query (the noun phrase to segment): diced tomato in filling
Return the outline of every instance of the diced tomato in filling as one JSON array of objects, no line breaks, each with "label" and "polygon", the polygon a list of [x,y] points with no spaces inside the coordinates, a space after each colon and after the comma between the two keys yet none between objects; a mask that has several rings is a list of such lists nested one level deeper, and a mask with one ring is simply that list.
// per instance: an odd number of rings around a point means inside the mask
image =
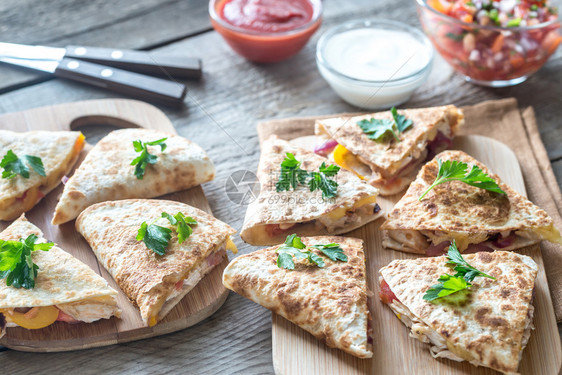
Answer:
[{"label": "diced tomato in filling", "polygon": [[27,189],[23,194],[22,196],[16,198],[16,201],[20,202],[24,201],[27,195],[28,191]]},{"label": "diced tomato in filling", "polygon": [[386,281],[382,280],[380,286],[381,289],[379,295],[381,302],[388,304],[393,303],[391,302],[395,300],[399,301],[395,295],[391,290],[389,286],[386,282]]},{"label": "diced tomato in filling", "polygon": [[270,224],[266,225],[265,229],[267,233],[270,237],[275,237],[286,232],[287,232],[292,228],[286,229],[281,229],[278,224]]},{"label": "diced tomato in filling", "polygon": [[183,283],[185,281],[182,280],[178,281],[175,285],[175,289],[179,291],[180,290],[182,289]]},{"label": "diced tomato in filling", "polygon": [[62,321],[62,322],[74,324],[74,323],[78,323],[81,322],[75,319],[71,316],[65,313],[61,310],[59,310],[59,314],[57,320],[58,321]]}]

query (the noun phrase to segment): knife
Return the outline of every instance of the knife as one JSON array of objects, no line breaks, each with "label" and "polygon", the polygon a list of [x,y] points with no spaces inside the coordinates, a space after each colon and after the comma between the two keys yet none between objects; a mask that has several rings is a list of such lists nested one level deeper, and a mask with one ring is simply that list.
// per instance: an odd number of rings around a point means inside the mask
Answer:
[{"label": "knife", "polygon": [[[182,78],[201,78],[201,63],[199,59],[159,55],[146,52],[104,48],[75,46],[69,46],[65,48],[59,48],[43,46],[32,46],[8,43],[0,43],[0,61],[53,74],[56,76],[74,80],[152,101],[175,105],[183,102],[187,89],[183,84],[149,76],[142,73]],[[122,70],[114,67],[124,68],[128,70]]]}]

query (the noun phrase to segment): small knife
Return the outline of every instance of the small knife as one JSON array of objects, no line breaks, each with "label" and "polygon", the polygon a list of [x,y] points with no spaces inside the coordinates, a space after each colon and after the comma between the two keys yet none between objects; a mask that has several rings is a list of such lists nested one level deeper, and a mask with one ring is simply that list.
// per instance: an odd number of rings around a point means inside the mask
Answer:
[{"label": "small knife", "polygon": [[[6,63],[51,73],[57,76],[74,80],[149,100],[171,105],[177,105],[183,102],[187,90],[185,85],[167,80],[149,76],[142,73],[181,78],[201,78],[201,63],[199,59],[159,55],[146,52],[92,47],[70,46],[66,48],[58,48],[42,46],[34,46],[6,43],[0,43],[0,61]],[[127,69],[122,70],[115,67]]]}]

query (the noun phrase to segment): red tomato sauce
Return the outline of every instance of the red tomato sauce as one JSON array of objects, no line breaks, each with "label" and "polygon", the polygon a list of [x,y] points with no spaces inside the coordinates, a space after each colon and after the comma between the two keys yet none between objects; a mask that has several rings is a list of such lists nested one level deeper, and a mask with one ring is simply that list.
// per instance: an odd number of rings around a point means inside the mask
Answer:
[{"label": "red tomato sauce", "polygon": [[312,20],[314,10],[311,3],[307,0],[227,0],[222,4],[222,8],[219,12],[220,17],[231,25],[250,30],[262,32],[284,32],[296,29],[305,25]]}]

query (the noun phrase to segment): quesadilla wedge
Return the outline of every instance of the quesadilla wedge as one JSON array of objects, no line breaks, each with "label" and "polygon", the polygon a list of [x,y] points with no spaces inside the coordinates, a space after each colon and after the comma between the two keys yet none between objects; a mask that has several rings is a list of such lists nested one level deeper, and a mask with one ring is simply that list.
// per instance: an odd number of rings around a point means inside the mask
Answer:
[{"label": "quesadilla wedge", "polygon": [[[223,274],[223,283],[226,287],[287,319],[318,338],[325,341],[328,346],[337,348],[360,358],[372,358],[371,319],[367,303],[366,271],[362,240],[354,238],[327,236],[299,238],[307,249],[323,259],[322,268],[303,259],[295,258],[294,269],[279,268],[278,252],[284,245],[275,246],[239,256],[228,265]],[[324,254],[312,245],[337,244],[345,256],[346,261],[334,261],[324,256]]]},{"label": "quesadilla wedge", "polygon": [[[444,151],[424,166],[401,200],[394,207],[381,227],[383,231],[383,245],[391,249],[427,255],[440,255],[453,239],[461,252],[469,252],[499,250],[512,250],[532,245],[544,240],[562,244],[562,239],[548,214],[501,181],[497,175],[491,173],[487,167],[462,151]],[[421,196],[435,180],[439,170],[439,161],[457,161],[478,167],[493,179],[506,194],[499,194],[458,181],[450,181],[436,186],[420,200]]]},{"label": "quesadilla wedge", "polygon": [[[155,130],[138,128],[113,131],[97,143],[71,178],[67,182],[59,202],[56,207],[52,223],[56,225],[64,223],[76,218],[80,212],[92,204],[109,200],[133,198],[150,198],[190,188],[212,180],[215,173],[214,165],[203,149],[185,138]],[[132,166],[133,160],[139,163]]]},{"label": "quesadilla wedge", "polygon": [[393,121],[393,114],[389,111],[347,118],[342,117],[316,120],[315,133],[328,138],[323,146],[317,147],[317,152],[330,158],[342,167],[351,171],[380,190],[380,195],[392,195],[404,190],[414,178],[421,165],[441,151],[451,147],[452,139],[464,122],[464,116],[462,110],[452,105],[447,106],[416,109],[409,109],[398,111],[397,116],[405,116],[404,121],[411,121],[411,126],[396,134],[398,140],[391,136],[382,137],[376,140],[371,139],[362,129],[359,125],[362,121]]},{"label": "quesadilla wedge", "polygon": [[[111,288],[106,281],[89,267],[55,245],[47,251],[32,251],[31,256],[32,260],[39,268],[32,288],[8,286],[7,279],[0,279],[0,313],[6,321],[8,327],[20,326],[28,329],[38,329],[46,327],[58,321],[69,323],[75,323],[82,322],[89,323],[102,319],[108,319],[113,316],[120,317],[121,311],[117,305],[117,291]],[[28,238],[31,234],[37,236],[37,243],[46,243],[41,230],[32,224],[23,215],[0,234],[0,239],[6,241],[17,241]]]},{"label": "quesadilla wedge", "polygon": [[[32,208],[46,195],[54,189],[61,183],[61,179],[72,169],[84,145],[84,137],[81,132],[65,131],[48,131],[14,132],[0,129],[0,159],[8,164],[9,159],[16,172],[8,179],[7,167],[2,170],[3,177],[0,178],[0,220],[13,220]],[[38,173],[29,162],[28,157],[39,158],[43,167],[45,176]],[[28,173],[19,174],[19,167],[28,168]],[[9,153],[13,158],[7,157]]]},{"label": "quesadilla wedge", "polygon": [[497,251],[464,255],[464,259],[473,267],[495,278],[479,277],[474,278],[464,300],[455,300],[455,294],[431,301],[424,299],[424,293],[434,286],[441,275],[454,273],[445,256],[402,260],[395,260],[380,270],[380,295],[382,302],[387,304],[401,321],[411,330],[410,336],[430,345],[431,355],[435,358],[444,358],[456,361],[467,361],[476,366],[484,366],[508,374],[516,374],[523,350],[528,342],[531,333],[534,308],[532,304],[535,277],[538,271],[537,265],[530,257],[512,252]]},{"label": "quesadilla wedge", "polygon": [[[99,261],[109,272],[126,295],[139,309],[142,320],[151,327],[164,318],[181,299],[198,284],[201,279],[225,259],[227,248],[235,252],[236,248],[230,239],[235,230],[207,213],[183,203],[173,201],[132,199],[99,203],[91,206],[81,213],[76,222],[76,228],[84,237],[91,246]],[[147,242],[138,240],[139,231],[144,221],[167,229],[171,236],[164,254],[160,255],[147,247]],[[191,227],[192,232],[180,245],[178,236],[168,220],[162,217],[162,213],[173,215],[180,213],[197,222]],[[152,239],[158,242],[158,235]],[[146,232],[152,232],[149,227]]]},{"label": "quesadilla wedge", "polygon": [[240,238],[253,245],[271,245],[282,242],[288,234],[293,233],[303,236],[326,234],[334,235],[348,232],[364,225],[380,217],[382,213],[376,202],[378,190],[358,178],[351,172],[341,169],[332,177],[337,183],[337,194],[331,198],[325,198],[321,190],[311,191],[307,182],[285,191],[278,191],[277,185],[281,177],[280,168],[289,153],[300,163],[300,168],[308,173],[319,170],[322,164],[328,162],[329,167],[334,164],[312,152],[304,150],[276,137],[272,136],[262,144],[262,150],[257,175],[261,184],[260,195],[248,206]]}]

